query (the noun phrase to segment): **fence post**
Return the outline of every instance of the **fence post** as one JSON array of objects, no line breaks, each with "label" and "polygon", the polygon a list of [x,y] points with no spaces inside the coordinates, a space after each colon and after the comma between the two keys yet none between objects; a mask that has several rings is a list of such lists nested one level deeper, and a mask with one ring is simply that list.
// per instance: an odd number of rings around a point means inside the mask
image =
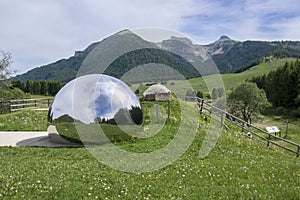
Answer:
[{"label": "fence post", "polygon": [[286,122],[286,133],[284,137],[285,138],[289,137],[288,136],[288,131],[289,127],[288,129],[289,123],[288,119]]},{"label": "fence post", "polygon": [[158,102],[156,100],[156,123],[160,122],[159,121],[158,114]]},{"label": "fence post", "polygon": [[168,100],[168,120],[170,120],[170,100]]},{"label": "fence post", "polygon": [[300,146],[298,145],[296,157],[298,158],[299,156],[300,150]]},{"label": "fence post", "polygon": [[8,101],[9,105],[9,112],[11,113],[12,112],[11,101],[11,100]]},{"label": "fence post", "polygon": [[47,101],[48,103],[48,107],[50,107],[50,99],[48,97]]},{"label": "fence post", "polygon": [[267,146],[268,148],[270,145],[271,135],[272,134],[268,133]]},{"label": "fence post", "polygon": [[202,114],[203,106],[204,103],[204,99],[200,99],[200,102],[199,99],[197,99],[198,103],[197,106],[198,104],[200,114]]},{"label": "fence post", "polygon": [[242,132],[243,134],[245,127],[244,129],[245,124],[246,123],[242,122]]},{"label": "fence post", "polygon": [[224,114],[221,110],[221,121],[220,119],[221,123],[221,129],[223,127],[224,119]]}]

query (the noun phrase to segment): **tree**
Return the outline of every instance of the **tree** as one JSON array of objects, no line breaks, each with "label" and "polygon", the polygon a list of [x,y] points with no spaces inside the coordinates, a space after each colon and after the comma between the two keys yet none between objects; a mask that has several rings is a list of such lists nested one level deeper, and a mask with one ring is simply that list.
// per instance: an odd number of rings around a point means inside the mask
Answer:
[{"label": "tree", "polygon": [[287,61],[283,66],[274,71],[272,71],[267,75],[261,78],[257,77],[252,79],[257,85],[265,90],[267,98],[271,102],[273,106],[289,108],[289,109],[293,108],[298,108],[298,103],[299,103],[297,98],[300,93],[300,62],[297,60],[294,62],[288,63]]},{"label": "tree", "polygon": [[230,95],[229,94],[228,103],[229,111],[233,114],[243,118],[246,122],[252,123],[253,118],[255,117],[257,113],[261,111],[268,103],[265,92],[257,87],[255,83],[245,82],[234,89]]},{"label": "tree", "polygon": [[7,52],[5,52],[1,51],[1,55],[2,53],[0,60],[0,80],[4,80],[8,78],[14,73],[16,72],[12,69],[11,64],[12,66],[12,58],[11,53]]},{"label": "tree", "polygon": [[25,91],[26,92],[32,94],[33,94],[34,88],[33,90],[34,86],[33,81],[29,80],[26,82]]},{"label": "tree", "polygon": [[41,81],[40,83],[41,85],[40,94],[43,95],[48,95],[48,85],[46,81]]},{"label": "tree", "polygon": [[60,82],[53,81],[49,81],[48,84],[48,94],[50,95],[54,95],[52,96],[56,95],[56,93],[60,90],[62,86]]},{"label": "tree", "polygon": [[211,96],[212,100],[216,100],[218,97],[218,90],[215,88],[213,88]]},{"label": "tree", "polygon": [[222,97],[225,93],[224,88],[219,88],[217,89],[218,93],[218,97]]},{"label": "tree", "polygon": [[34,81],[33,84],[33,94],[40,94],[41,88],[41,86],[40,81]]},{"label": "tree", "polygon": [[201,91],[197,91],[196,96],[199,98],[203,98],[203,93]]},{"label": "tree", "polygon": [[17,80],[16,81],[12,81],[11,83],[13,87],[14,88],[18,88],[24,91],[25,90],[25,86],[24,83],[20,82],[22,81]]}]

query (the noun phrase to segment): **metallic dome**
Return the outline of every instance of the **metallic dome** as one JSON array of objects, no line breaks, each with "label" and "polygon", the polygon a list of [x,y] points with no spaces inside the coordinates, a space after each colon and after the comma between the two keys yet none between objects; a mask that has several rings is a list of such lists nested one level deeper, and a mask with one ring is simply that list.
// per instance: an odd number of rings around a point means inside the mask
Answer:
[{"label": "metallic dome", "polygon": [[[132,90],[124,83],[120,80],[107,75],[92,74],[79,77],[66,84],[56,95],[49,109],[48,116],[48,124],[55,126],[58,133],[64,138],[73,142],[87,144],[102,144],[111,141],[113,142],[130,138],[126,131],[127,130],[135,131],[131,128],[133,127],[141,127],[132,125],[141,125],[143,121],[143,114],[139,100]],[[125,127],[131,127],[130,129],[129,129]]]}]

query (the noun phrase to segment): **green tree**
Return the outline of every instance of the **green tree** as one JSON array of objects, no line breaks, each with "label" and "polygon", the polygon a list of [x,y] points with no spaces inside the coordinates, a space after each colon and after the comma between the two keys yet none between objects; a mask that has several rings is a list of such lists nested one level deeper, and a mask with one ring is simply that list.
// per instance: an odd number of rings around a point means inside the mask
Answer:
[{"label": "green tree", "polygon": [[201,91],[197,91],[196,96],[199,98],[203,98],[203,93]]},{"label": "green tree", "polygon": [[32,94],[33,94],[33,90],[34,92],[33,88],[34,86],[33,85],[33,81],[29,80],[26,82],[25,91],[26,92]]},{"label": "green tree", "polygon": [[218,93],[218,97],[222,97],[225,93],[224,88],[219,88],[217,89]]},{"label": "green tree", "polygon": [[13,87],[14,88],[18,88],[24,91],[25,87],[24,83],[20,82],[22,81],[17,80],[16,81],[12,81],[11,83]]},{"label": "green tree", "polygon": [[[276,70],[269,73],[266,77],[264,81],[264,87],[268,99],[272,104],[273,106],[289,108],[297,108],[298,103],[297,98],[300,93],[300,88],[299,90],[300,82],[300,63],[298,60],[290,63],[286,62],[283,67],[279,68]],[[259,84],[260,82],[259,78],[255,78],[259,81],[254,81]]]},{"label": "green tree", "polygon": [[215,88],[213,88],[211,96],[212,100],[216,100],[219,96],[218,95],[218,90]]},{"label": "green tree", "polygon": [[60,90],[62,86],[60,82],[53,81],[49,81],[48,84],[48,91],[49,95],[53,95],[53,96]]},{"label": "green tree", "polygon": [[40,81],[34,81],[33,84],[33,94],[40,94],[41,88],[41,86]]},{"label": "green tree", "polygon": [[4,80],[8,78],[14,73],[16,72],[13,70],[11,64],[12,66],[12,58],[11,53],[7,52],[5,52],[1,51],[1,55],[2,53],[0,60],[0,80]]},{"label": "green tree", "polygon": [[48,95],[48,85],[46,81],[41,81],[40,84],[41,84],[40,93],[42,95]]},{"label": "green tree", "polygon": [[255,117],[257,113],[261,111],[268,103],[264,90],[259,89],[255,83],[254,83],[247,82],[242,84],[235,88],[229,96],[228,101],[228,105],[229,111],[233,114],[238,116],[242,118],[247,122],[252,123],[253,118]]}]

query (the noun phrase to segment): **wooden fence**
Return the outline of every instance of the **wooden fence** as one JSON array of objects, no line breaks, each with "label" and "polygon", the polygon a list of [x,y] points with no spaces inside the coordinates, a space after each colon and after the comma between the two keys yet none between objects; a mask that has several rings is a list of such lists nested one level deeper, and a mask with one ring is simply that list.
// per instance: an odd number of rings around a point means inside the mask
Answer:
[{"label": "wooden fence", "polygon": [[228,128],[225,123],[226,122],[231,124],[240,129],[244,136],[252,140],[254,140],[268,147],[272,145],[278,147],[294,154],[299,158],[300,152],[300,145],[293,142],[285,139],[274,134],[268,133],[267,131],[253,125],[229,113],[207,102],[203,99],[196,97],[185,97],[185,100],[197,102],[196,103],[199,109],[200,114],[205,115],[205,116],[217,121],[221,123],[219,124]]},{"label": "wooden fence", "polygon": [[53,99],[51,98],[40,98],[36,99],[25,99],[7,100],[0,100],[0,113],[8,113],[16,111],[28,109],[47,108],[49,107]]}]

